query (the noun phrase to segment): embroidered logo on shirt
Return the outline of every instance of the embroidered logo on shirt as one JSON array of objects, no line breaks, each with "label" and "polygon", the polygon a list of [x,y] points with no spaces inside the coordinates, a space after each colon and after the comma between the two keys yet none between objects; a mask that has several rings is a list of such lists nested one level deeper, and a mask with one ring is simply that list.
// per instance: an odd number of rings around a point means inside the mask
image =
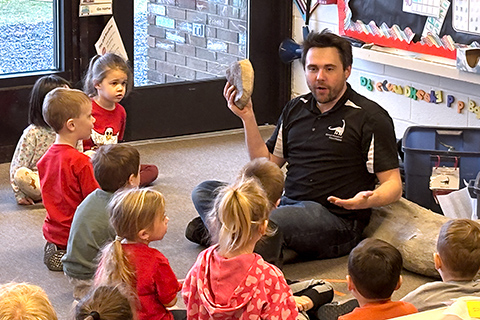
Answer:
[{"label": "embroidered logo on shirt", "polygon": [[330,137],[328,138],[330,139],[338,141],[342,141],[345,128],[345,120],[342,119],[342,126],[329,126],[328,129],[334,132],[332,133],[326,133],[326,136]]}]

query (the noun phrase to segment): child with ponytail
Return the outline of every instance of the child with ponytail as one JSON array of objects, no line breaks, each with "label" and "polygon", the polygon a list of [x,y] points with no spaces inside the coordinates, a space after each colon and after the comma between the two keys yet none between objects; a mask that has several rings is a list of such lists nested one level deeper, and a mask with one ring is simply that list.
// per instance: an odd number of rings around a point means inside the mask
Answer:
[{"label": "child with ponytail", "polygon": [[183,286],[182,295],[187,308],[188,319],[249,319],[253,317],[257,319],[296,319],[298,314],[295,300],[289,287],[280,269],[264,261],[261,256],[253,252],[256,243],[269,231],[267,227],[269,214],[272,209],[272,205],[267,198],[264,190],[255,178],[248,178],[222,188],[216,200],[215,207],[217,211],[220,228],[218,234],[218,244],[210,247],[201,253],[186,278]]},{"label": "child with ponytail", "polygon": [[134,312],[129,299],[123,294],[121,289],[117,286],[113,287],[109,286],[101,286],[94,289],[75,306],[75,313],[74,320],[134,320],[135,318]]},{"label": "child with ponytail", "polygon": [[[162,193],[148,189],[128,189],[115,194],[108,207],[110,214],[110,221],[117,235],[115,240],[104,248],[94,282],[95,287],[105,285],[115,286],[120,285],[133,295],[129,298],[136,301],[136,313],[139,320],[174,319],[174,316],[168,309],[176,304],[176,296],[181,287],[166,257],[157,249],[148,247],[150,242],[162,240],[167,231],[168,219],[165,212],[165,201]],[[175,319],[183,318],[180,310]]]},{"label": "child with ponytail", "polygon": [[[104,144],[115,144],[123,141],[126,125],[127,114],[124,108],[120,103],[124,97],[129,94],[133,87],[133,74],[127,62],[121,57],[113,53],[105,53],[107,54],[94,56],[90,61],[89,66],[84,79],[84,91],[92,100],[92,114],[96,120],[90,138],[82,141],[84,150],[93,150]],[[140,170],[140,186],[143,187],[151,184],[158,177],[158,167],[152,164],[142,164]]]}]

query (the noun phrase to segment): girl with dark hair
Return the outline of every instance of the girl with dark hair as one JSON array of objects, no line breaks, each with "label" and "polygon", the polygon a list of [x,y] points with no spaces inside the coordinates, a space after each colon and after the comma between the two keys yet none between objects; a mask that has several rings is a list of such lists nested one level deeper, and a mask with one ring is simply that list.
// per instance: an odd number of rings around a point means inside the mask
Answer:
[{"label": "girl with dark hair", "polygon": [[28,121],[29,125],[24,131],[17,144],[10,166],[10,181],[17,203],[23,205],[31,205],[38,201],[41,201],[40,185],[37,170],[37,161],[44,155],[47,150],[55,141],[55,131],[49,127],[43,118],[42,113],[42,107],[44,99],[47,93],[58,87],[70,87],[69,81],[55,75],[42,76],[37,80],[32,90],[29,106]]}]

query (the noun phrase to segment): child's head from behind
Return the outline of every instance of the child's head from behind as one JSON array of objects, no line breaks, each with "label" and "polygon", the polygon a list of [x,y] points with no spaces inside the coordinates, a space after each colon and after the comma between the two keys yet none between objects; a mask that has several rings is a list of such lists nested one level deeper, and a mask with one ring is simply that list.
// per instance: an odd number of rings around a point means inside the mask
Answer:
[{"label": "child's head from behind", "polygon": [[121,287],[115,286],[100,286],[95,288],[75,306],[75,320],[129,320],[134,319],[133,309],[131,306],[131,302],[127,299],[126,295],[122,294]]},{"label": "child's head from behind", "polygon": [[257,158],[248,162],[242,169],[240,173],[239,179],[254,177],[258,179],[261,185],[265,191],[268,199],[271,202],[272,206],[276,206],[277,202],[282,195],[284,187],[284,175],[281,169],[274,163],[270,161],[266,158]]},{"label": "child's head from behind", "polygon": [[[441,272],[447,272],[457,280],[472,280],[477,273],[480,267],[480,223],[469,219],[452,219],[443,224],[440,231],[437,242],[437,248],[438,256],[434,259],[441,259]],[[439,264],[436,261],[436,266]]]},{"label": "child's head from behind", "polygon": [[70,132],[75,132],[79,139],[87,139],[90,135],[93,128],[94,119],[91,113],[91,101],[82,91],[73,89],[63,88],[56,88],[48,93],[45,98],[43,105],[43,116],[48,125],[54,129],[58,134],[66,128]]},{"label": "child's head from behind", "polygon": [[165,200],[163,196],[160,192],[146,188],[140,189],[136,188],[120,190],[114,195],[108,206],[110,214],[110,221],[118,236],[131,241],[148,243],[152,241],[161,240],[167,231],[168,218],[165,213]]},{"label": "child's head from behind", "polygon": [[103,82],[107,78],[115,74],[115,77],[111,79],[112,81],[122,79],[122,83],[115,82],[108,85],[122,85],[124,89],[123,95],[119,100],[128,94],[131,90],[133,86],[133,77],[131,69],[125,60],[121,57],[112,53],[107,53],[103,55],[98,55],[92,58],[85,76],[84,83],[84,91],[91,97],[97,96],[99,94],[98,90],[104,90],[103,86],[108,84]]},{"label": "child's head from behind", "polygon": [[400,277],[403,261],[401,254],[397,249],[388,243],[382,240],[371,238],[367,238],[362,241],[351,251],[348,261],[348,267],[349,281],[353,282],[354,287],[359,294],[366,299],[379,300],[389,299],[394,291],[399,288],[401,282]]},{"label": "child's head from behind", "polygon": [[29,124],[33,124],[37,126],[48,128],[49,126],[45,121],[42,114],[42,108],[45,97],[47,93],[54,89],[58,87],[71,87],[68,81],[58,76],[54,75],[48,75],[40,78],[36,81],[32,89],[30,98],[29,109]]},{"label": "child's head from behind", "polygon": [[138,188],[139,180],[139,176],[140,156],[138,150],[132,146],[121,144],[109,144],[100,146],[96,151],[92,159],[95,177],[103,191],[114,192],[123,187],[130,185]]},{"label": "child's head from behind", "polygon": [[247,178],[246,179],[238,181],[232,185],[226,186],[221,189],[215,201],[215,207],[218,211],[218,217],[220,225],[220,229],[218,237],[219,250],[220,254],[231,252],[244,248],[251,243],[252,239],[258,241],[266,231],[269,214],[271,210],[269,201],[265,192],[255,178]]},{"label": "child's head from behind", "polygon": [[57,315],[45,291],[38,286],[26,283],[8,283],[6,284],[0,285],[0,319],[9,320],[57,320]]}]

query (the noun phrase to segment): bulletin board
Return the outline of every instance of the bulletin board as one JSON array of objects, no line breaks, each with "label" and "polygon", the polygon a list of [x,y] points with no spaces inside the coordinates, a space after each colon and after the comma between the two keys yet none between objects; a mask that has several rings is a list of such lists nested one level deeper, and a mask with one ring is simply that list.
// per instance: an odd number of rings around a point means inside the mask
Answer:
[{"label": "bulletin board", "polygon": [[[427,0],[338,0],[339,20],[339,29],[341,34],[354,38],[359,39],[367,43],[372,43],[384,46],[403,49],[409,51],[435,55],[455,59],[456,57],[456,51],[420,43],[420,38],[427,19],[427,16],[402,11],[404,1],[415,1],[419,2]],[[480,42],[480,29],[478,33],[465,30],[470,28],[464,24],[458,29],[459,23],[453,24],[452,12],[456,14],[457,22],[461,11],[463,19],[475,17],[477,9],[480,10],[480,0],[452,0],[439,35],[441,36],[446,35],[450,35],[456,43],[468,45],[475,41]],[[349,20],[354,21],[360,20],[366,24],[373,20],[378,27],[384,22],[389,26],[397,25],[403,30],[408,27],[416,34],[410,43],[381,36],[377,36],[356,30],[352,30],[347,27]],[[469,9],[473,3],[475,8]]]}]

